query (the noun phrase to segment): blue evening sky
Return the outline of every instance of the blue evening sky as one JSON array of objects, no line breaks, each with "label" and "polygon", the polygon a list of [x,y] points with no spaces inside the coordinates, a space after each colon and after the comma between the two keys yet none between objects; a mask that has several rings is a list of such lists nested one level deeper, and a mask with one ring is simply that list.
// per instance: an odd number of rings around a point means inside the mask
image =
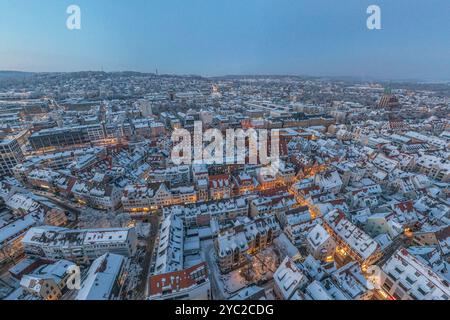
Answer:
[{"label": "blue evening sky", "polygon": [[[153,72],[157,67],[160,73],[213,75],[236,74],[283,74],[380,77],[385,79],[416,78],[431,80],[450,80],[450,0],[127,0],[0,0],[0,70],[51,71],[103,70],[110,71],[130,70]],[[371,31],[366,28],[366,9],[371,4],[380,5],[382,12],[382,30]],[[81,7],[82,30],[71,31],[66,28],[66,9],[72,3]]]}]

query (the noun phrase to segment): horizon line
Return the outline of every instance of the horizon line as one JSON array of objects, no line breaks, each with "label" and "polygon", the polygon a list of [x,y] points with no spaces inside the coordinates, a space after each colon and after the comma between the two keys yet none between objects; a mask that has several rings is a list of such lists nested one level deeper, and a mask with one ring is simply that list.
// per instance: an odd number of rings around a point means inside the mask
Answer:
[{"label": "horizon line", "polygon": [[111,70],[107,71],[103,70],[89,70],[65,71],[37,71],[17,70],[0,69],[0,73],[17,73],[40,74],[64,74],[89,72],[98,73],[136,73],[160,76],[168,76],[191,77],[213,78],[234,77],[297,77],[301,78],[334,79],[341,80],[346,79],[370,81],[391,82],[414,82],[421,83],[419,82],[436,83],[450,83],[450,79],[440,79],[408,78],[385,78],[368,75],[361,76],[355,75],[321,75],[299,74],[260,73],[256,73],[248,74],[249,73],[235,74],[209,75],[182,73],[160,73],[156,74],[155,72],[130,70]]}]

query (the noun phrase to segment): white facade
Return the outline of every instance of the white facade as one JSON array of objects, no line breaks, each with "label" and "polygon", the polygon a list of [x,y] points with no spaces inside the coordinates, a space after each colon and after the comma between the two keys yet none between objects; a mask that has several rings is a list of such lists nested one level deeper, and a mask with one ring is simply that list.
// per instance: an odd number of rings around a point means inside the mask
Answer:
[{"label": "white facade", "polygon": [[315,259],[320,260],[324,260],[328,257],[333,255],[335,250],[336,245],[333,239],[325,229],[318,223],[309,233],[306,239],[306,243],[309,250]]},{"label": "white facade", "polygon": [[106,253],[115,253],[130,257],[134,255],[136,251],[137,239],[135,228],[90,229],[92,230],[74,230],[56,227],[46,226],[32,228],[26,233],[22,241],[25,252],[28,256],[53,259],[65,259],[76,262],[84,263],[95,259]]},{"label": "white facade", "polygon": [[392,298],[398,300],[450,300],[450,289],[447,281],[433,271],[430,267],[426,266],[415,257],[409,253],[406,249],[399,249],[382,267],[380,283],[382,286],[383,290],[387,291]]}]

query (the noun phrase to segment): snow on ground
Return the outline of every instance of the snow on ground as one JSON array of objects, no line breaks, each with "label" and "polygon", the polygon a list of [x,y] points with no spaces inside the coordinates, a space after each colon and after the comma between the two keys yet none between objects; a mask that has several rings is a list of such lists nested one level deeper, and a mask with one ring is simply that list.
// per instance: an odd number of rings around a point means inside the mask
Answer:
[{"label": "snow on ground", "polygon": [[129,214],[123,213],[106,212],[89,208],[84,208],[82,211],[79,218],[78,227],[83,229],[96,228],[112,228],[123,227],[127,225],[131,220]]},{"label": "snow on ground", "polygon": [[151,224],[149,223],[137,222],[135,227],[136,229],[137,235],[140,237],[145,238],[149,237],[151,229]]},{"label": "snow on ground", "polygon": [[242,275],[242,272],[239,268],[239,270],[235,270],[225,275],[221,275],[220,277],[221,283],[222,281],[224,291],[229,295],[231,295],[235,293],[249,285],[249,283],[244,279]]}]

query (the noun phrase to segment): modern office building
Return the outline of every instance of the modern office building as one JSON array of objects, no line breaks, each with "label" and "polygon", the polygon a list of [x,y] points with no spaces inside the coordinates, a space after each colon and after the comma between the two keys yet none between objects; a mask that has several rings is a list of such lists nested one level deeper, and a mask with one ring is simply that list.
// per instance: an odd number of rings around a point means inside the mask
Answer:
[{"label": "modern office building", "polygon": [[13,137],[8,137],[0,141],[0,176],[13,175],[12,168],[23,160],[24,156],[22,152],[19,144],[17,140]]},{"label": "modern office building", "polygon": [[29,141],[32,147],[36,150],[53,147],[65,147],[71,145],[75,145],[87,143],[105,138],[105,132],[103,127],[98,124],[93,125],[89,125],[69,127],[45,129],[35,132],[29,137]]}]

